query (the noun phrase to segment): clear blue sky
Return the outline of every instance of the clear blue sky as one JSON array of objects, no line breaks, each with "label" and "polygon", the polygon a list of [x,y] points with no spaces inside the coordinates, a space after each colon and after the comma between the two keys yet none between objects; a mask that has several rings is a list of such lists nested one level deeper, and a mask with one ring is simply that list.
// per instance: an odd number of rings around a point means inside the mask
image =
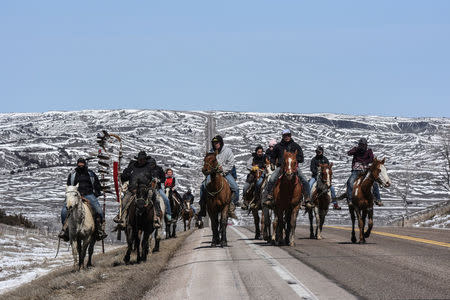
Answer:
[{"label": "clear blue sky", "polygon": [[188,110],[218,110],[309,113],[322,112],[361,114],[450,117],[450,1],[401,1],[397,0],[379,1],[270,1],[266,0],[248,1],[41,1],[0,1],[0,112],[39,112],[51,110],[107,109],[132,108]]}]

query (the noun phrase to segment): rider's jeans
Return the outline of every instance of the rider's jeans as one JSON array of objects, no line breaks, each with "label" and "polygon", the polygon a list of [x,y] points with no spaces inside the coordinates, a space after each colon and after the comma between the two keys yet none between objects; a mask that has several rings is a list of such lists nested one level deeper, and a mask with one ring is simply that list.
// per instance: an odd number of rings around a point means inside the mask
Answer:
[{"label": "rider's jeans", "polygon": [[[82,196],[87,199],[88,199],[91,206],[94,210],[97,216],[98,216],[101,218],[101,222],[103,222],[103,212],[98,200],[93,193],[89,195]],[[67,217],[67,213],[68,213],[66,205],[64,205],[61,211],[61,220],[62,224],[64,224]]]},{"label": "rider's jeans", "polygon": [[171,211],[170,202],[168,198],[167,197],[167,196],[162,188],[158,190],[160,191],[159,192],[165,203],[166,209],[166,214],[167,216],[171,216]]},{"label": "rider's jeans", "polygon": [[[336,203],[335,197],[336,199],[335,189],[333,185],[332,185],[330,189],[331,193],[332,201],[332,203]],[[312,192],[312,188],[315,182],[316,182],[316,178],[312,177],[309,182],[310,191]]]},{"label": "rider's jeans", "polygon": [[[231,200],[236,206],[239,200],[239,189],[237,184],[234,178],[231,174],[229,174],[225,176],[225,177],[230,186],[230,188],[233,193],[233,197]],[[203,182],[200,188],[200,197],[202,200],[202,196],[205,191],[206,187],[206,186],[211,180],[211,178],[209,174]]]},{"label": "rider's jeans", "polygon": [[[353,189],[354,183],[357,178],[363,171],[359,170],[352,170],[351,174],[347,182],[347,202],[350,202]],[[376,182],[374,182],[373,187],[373,194],[378,201],[381,200],[378,183]]]},{"label": "rider's jeans", "polygon": [[[268,181],[265,192],[271,192],[273,189],[276,182],[280,175],[281,168],[280,167],[276,167],[276,168],[273,172]],[[306,178],[303,174],[300,168],[297,168],[297,173],[300,179],[301,180],[305,195],[310,195],[310,189],[309,184]]]},{"label": "rider's jeans", "polygon": [[[259,177],[256,183],[256,189],[258,189],[259,190],[263,182],[264,176]],[[245,195],[251,184],[252,183],[250,183],[246,181],[243,188],[243,195]]]}]

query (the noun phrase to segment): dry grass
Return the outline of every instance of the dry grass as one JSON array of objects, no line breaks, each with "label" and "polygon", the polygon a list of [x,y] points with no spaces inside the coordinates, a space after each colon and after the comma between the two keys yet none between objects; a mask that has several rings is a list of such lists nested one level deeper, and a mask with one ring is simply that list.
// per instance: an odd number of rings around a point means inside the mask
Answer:
[{"label": "dry grass", "polygon": [[[92,299],[139,299],[156,284],[157,276],[165,267],[168,261],[182,244],[192,231],[178,233],[177,239],[163,240],[160,246],[160,252],[155,254],[150,254],[146,263],[130,265],[125,265],[122,260],[125,253],[124,247],[109,252],[103,255],[101,254],[94,256],[93,261],[95,267],[91,269],[78,272],[72,272],[72,267],[62,267],[29,283],[25,284],[14,290],[0,296],[0,299]],[[131,259],[135,262],[135,254]]]},{"label": "dry grass", "polygon": [[37,228],[34,224],[21,214],[7,215],[5,211],[2,209],[0,209],[0,223],[1,223],[13,226],[21,226],[27,228]]}]

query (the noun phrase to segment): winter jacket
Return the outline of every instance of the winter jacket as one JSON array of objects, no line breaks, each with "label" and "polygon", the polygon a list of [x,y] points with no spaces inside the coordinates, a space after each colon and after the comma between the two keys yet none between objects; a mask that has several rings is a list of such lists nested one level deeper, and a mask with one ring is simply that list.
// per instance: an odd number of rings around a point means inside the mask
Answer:
[{"label": "winter jacket", "polygon": [[176,182],[175,177],[166,177],[165,182],[164,184],[165,188],[171,188],[175,187]]},{"label": "winter jacket", "polygon": [[274,146],[274,151],[271,162],[279,167],[282,163],[284,159],[284,149],[288,152],[295,153],[296,149],[297,150],[297,154],[296,158],[298,163],[302,163],[304,162],[304,158],[302,148],[291,138],[290,142],[286,142],[283,140]]},{"label": "winter jacket", "polygon": [[[227,174],[231,173],[235,163],[235,160],[234,155],[232,151],[228,146],[224,145],[225,146],[222,146],[219,153],[217,154],[216,159],[217,159],[219,164],[222,168],[224,173]],[[212,154],[214,151],[212,148],[210,151]]]},{"label": "winter jacket", "polygon": [[159,182],[157,186],[158,189],[161,189],[161,184],[165,182],[165,174],[161,166],[156,166],[155,167],[151,169],[151,177],[152,179],[155,178],[159,179]]},{"label": "winter jacket", "polygon": [[251,170],[254,165],[257,165],[260,169],[264,169],[266,165],[266,157],[267,156],[263,155],[260,157],[258,157],[254,152],[247,162],[247,169]]},{"label": "winter jacket", "polygon": [[353,156],[352,165],[352,170],[360,170],[367,169],[369,165],[373,162],[374,156],[372,150],[373,149],[358,146],[353,148],[347,153],[349,156]]},{"label": "winter jacket", "polygon": [[317,178],[319,165],[322,164],[329,164],[329,163],[328,159],[324,156],[323,155],[317,156],[317,155],[311,159],[310,169],[312,174],[312,178],[318,179]]},{"label": "winter jacket", "polygon": [[129,186],[132,190],[136,188],[137,188],[138,183],[142,183],[147,184],[151,181],[152,175],[150,166],[148,162],[142,165],[138,165],[137,161],[131,161],[128,166],[123,172],[121,176],[121,178],[122,182],[129,181]]},{"label": "winter jacket", "polygon": [[[78,167],[73,170],[69,175],[67,181],[67,185],[72,185],[72,174],[74,174],[74,180],[73,185],[79,184],[78,190],[82,196],[93,194],[97,197],[101,195],[101,186],[97,175],[86,167],[81,169]],[[94,184],[92,184],[91,176],[94,180]]]},{"label": "winter jacket", "polygon": [[273,153],[274,155],[274,150],[269,148],[267,148],[265,152],[265,155],[270,159],[268,160],[272,161]]}]

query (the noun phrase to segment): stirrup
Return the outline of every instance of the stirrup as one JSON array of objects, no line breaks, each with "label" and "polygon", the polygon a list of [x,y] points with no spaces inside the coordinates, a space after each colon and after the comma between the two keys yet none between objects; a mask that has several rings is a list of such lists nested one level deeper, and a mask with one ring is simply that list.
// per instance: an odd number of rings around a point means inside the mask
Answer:
[{"label": "stirrup", "polygon": [[376,200],[374,201],[377,206],[384,206],[383,202],[380,200]]}]

